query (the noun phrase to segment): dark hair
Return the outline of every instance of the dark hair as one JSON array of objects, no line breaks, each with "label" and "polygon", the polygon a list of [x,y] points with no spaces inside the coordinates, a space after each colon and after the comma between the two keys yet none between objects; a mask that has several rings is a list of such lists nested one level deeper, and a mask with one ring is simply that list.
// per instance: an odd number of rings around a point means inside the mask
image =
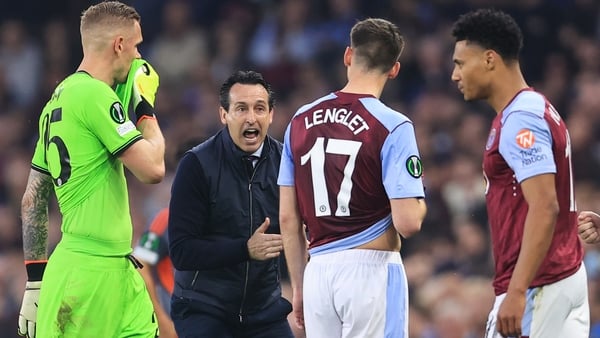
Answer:
[{"label": "dark hair", "polygon": [[237,71],[230,76],[222,85],[220,89],[219,98],[221,107],[228,111],[229,109],[229,101],[230,99],[229,94],[232,86],[237,83],[242,84],[259,84],[263,86],[266,90],[268,94],[268,99],[269,111],[272,110],[275,104],[274,94],[269,83],[266,82],[266,81],[260,73],[253,71]]},{"label": "dark hair", "polygon": [[493,9],[481,9],[462,14],[454,24],[452,30],[452,35],[456,38],[456,42],[465,40],[479,45],[486,49],[492,49],[506,60],[518,60],[519,54],[523,45],[523,38],[521,30],[515,20],[508,14],[502,11]]},{"label": "dark hair", "polygon": [[399,59],[404,47],[404,39],[397,26],[387,20],[379,18],[370,18],[357,22],[350,31],[351,46],[359,62],[364,63],[368,69],[378,69],[384,72],[389,71]]}]

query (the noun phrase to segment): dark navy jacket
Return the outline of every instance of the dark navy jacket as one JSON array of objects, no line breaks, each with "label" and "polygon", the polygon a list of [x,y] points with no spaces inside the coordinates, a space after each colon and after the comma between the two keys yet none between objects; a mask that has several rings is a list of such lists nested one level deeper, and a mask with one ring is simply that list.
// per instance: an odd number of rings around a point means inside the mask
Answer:
[{"label": "dark navy jacket", "polygon": [[170,256],[176,270],[174,297],[190,299],[214,306],[229,314],[239,316],[241,322],[246,315],[255,313],[281,299],[278,259],[262,261],[250,260],[246,243],[267,216],[270,220],[269,233],[279,233],[279,189],[277,182],[282,146],[280,142],[268,136],[265,140],[261,156],[251,178],[247,173],[243,157],[245,153],[235,146],[228,131],[225,127],[215,135],[186,153],[179,164],[172,188],[168,232]]}]

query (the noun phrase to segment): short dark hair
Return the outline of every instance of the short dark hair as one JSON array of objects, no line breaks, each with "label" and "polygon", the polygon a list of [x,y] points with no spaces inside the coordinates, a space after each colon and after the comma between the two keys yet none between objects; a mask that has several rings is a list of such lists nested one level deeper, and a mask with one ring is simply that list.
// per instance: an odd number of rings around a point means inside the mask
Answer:
[{"label": "short dark hair", "polygon": [[263,86],[266,90],[268,94],[268,99],[269,111],[272,110],[275,105],[275,101],[274,94],[269,83],[268,84],[261,74],[255,71],[237,71],[230,76],[222,85],[220,89],[219,98],[221,107],[228,111],[229,109],[230,99],[229,94],[232,86],[237,83],[242,84],[259,84]]},{"label": "short dark hair", "polygon": [[452,33],[457,42],[465,40],[479,45],[486,49],[492,49],[506,60],[518,60],[521,49],[523,46],[523,36],[520,28],[512,16],[500,10],[492,9],[479,9],[467,13],[460,16],[453,26]]},{"label": "short dark hair", "polygon": [[377,69],[383,72],[389,71],[399,59],[405,44],[404,38],[396,25],[387,20],[379,18],[368,18],[358,22],[353,27],[350,32],[351,46],[359,62],[364,63],[368,69]]}]

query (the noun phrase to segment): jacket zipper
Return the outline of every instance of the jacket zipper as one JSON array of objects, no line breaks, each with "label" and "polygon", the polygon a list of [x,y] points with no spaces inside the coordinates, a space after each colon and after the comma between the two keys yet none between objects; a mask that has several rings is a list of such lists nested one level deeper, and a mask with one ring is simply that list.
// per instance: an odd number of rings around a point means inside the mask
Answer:
[{"label": "jacket zipper", "polygon": [[193,290],[193,287],[197,278],[199,274],[199,271],[195,271],[195,273],[191,283],[191,287]]},{"label": "jacket zipper", "polygon": [[[260,164],[260,158],[255,167],[249,180],[248,188],[249,194],[249,216],[250,220],[249,233],[250,238],[253,233],[252,224],[253,226],[253,205],[252,200],[253,202],[252,187],[252,181],[257,169]],[[247,288],[249,276],[250,260],[246,262],[246,269],[244,283],[242,298],[239,311],[239,322],[243,324],[243,310],[247,293]]]}]

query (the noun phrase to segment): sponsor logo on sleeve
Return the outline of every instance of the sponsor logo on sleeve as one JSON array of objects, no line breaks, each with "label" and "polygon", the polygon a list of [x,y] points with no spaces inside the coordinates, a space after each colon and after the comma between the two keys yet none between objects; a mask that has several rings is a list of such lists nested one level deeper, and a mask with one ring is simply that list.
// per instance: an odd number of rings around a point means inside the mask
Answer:
[{"label": "sponsor logo on sleeve", "polygon": [[537,162],[544,161],[548,159],[548,157],[541,146],[535,146],[535,134],[529,129],[521,129],[517,134],[515,138],[517,145],[522,149],[518,151],[521,158],[521,162],[523,167],[529,166],[534,164]]},{"label": "sponsor logo on sleeve", "polygon": [[114,102],[111,106],[110,111],[110,115],[113,121],[119,124],[123,124],[125,122],[126,118],[125,111],[122,106],[120,102]]},{"label": "sponsor logo on sleeve", "polygon": [[529,149],[534,146],[535,140],[535,136],[533,132],[529,129],[522,129],[517,133],[516,138],[516,142],[521,148],[525,149]]},{"label": "sponsor logo on sleeve", "polygon": [[126,123],[119,125],[116,129],[119,135],[122,136],[137,128],[135,126],[132,121],[127,121]]},{"label": "sponsor logo on sleeve", "polygon": [[411,155],[407,160],[406,163],[406,167],[408,172],[411,176],[415,178],[419,178],[421,177],[423,173],[423,169],[421,161],[419,157],[415,155]]}]

